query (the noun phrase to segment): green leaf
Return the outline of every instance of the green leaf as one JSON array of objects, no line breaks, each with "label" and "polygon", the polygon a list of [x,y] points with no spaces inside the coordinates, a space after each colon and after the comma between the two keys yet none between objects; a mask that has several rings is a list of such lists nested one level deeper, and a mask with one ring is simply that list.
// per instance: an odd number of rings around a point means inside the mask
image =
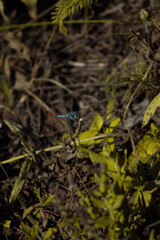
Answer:
[{"label": "green leaf", "polygon": [[142,127],[143,127],[148,124],[148,123],[150,119],[155,113],[158,107],[159,109],[160,105],[160,92],[152,101],[147,108],[147,110],[145,112],[142,122]]},{"label": "green leaf", "polygon": [[[79,135],[79,139],[82,140],[87,138],[91,138],[95,136],[96,136],[97,132],[98,131],[87,130],[89,131],[86,131],[84,132]],[[84,142],[80,143],[85,145],[86,143],[87,142],[82,143]],[[89,143],[91,142],[93,141],[89,141]]]},{"label": "green leaf", "polygon": [[74,220],[73,224],[81,233],[82,228],[81,230],[80,222],[80,218],[74,216],[73,219]]},{"label": "green leaf", "polygon": [[125,196],[126,195],[121,194],[120,195],[116,195],[116,197],[115,201],[113,205],[113,206],[114,211],[115,209],[119,209],[122,205],[123,200],[124,202]]},{"label": "green leaf", "polygon": [[49,196],[45,201],[43,205],[44,206],[48,204],[49,203],[53,203],[54,202],[53,199],[54,197],[51,193]]},{"label": "green leaf", "polygon": [[[155,155],[159,152],[160,147],[159,130],[158,131],[156,127],[156,129],[152,127],[150,132],[149,130],[139,142],[136,147],[136,153],[139,161],[145,164],[146,163],[147,163],[150,158]],[[131,171],[131,169],[136,168],[138,162],[134,155],[134,152],[132,152],[128,159],[129,165],[128,167]]]},{"label": "green leaf", "polygon": [[91,151],[89,151],[89,155],[92,162],[93,163],[106,163],[106,159],[105,156],[97,153],[95,153]]},{"label": "green leaf", "polygon": [[16,180],[14,185],[10,196],[9,201],[10,204],[16,200],[25,182],[27,174],[30,168],[32,162],[31,159],[27,158],[26,159],[23,163],[20,171],[19,176]]},{"label": "green leaf", "polygon": [[108,101],[106,112],[106,120],[112,120],[113,116],[112,115],[113,109],[114,111],[115,98],[114,97],[112,98]]},{"label": "green leaf", "polygon": [[56,228],[49,228],[45,234],[43,238],[43,240],[46,240],[50,238],[51,236],[53,238],[55,232],[56,234],[57,230]]},{"label": "green leaf", "polygon": [[36,240],[38,235],[38,223],[37,223],[31,228],[27,225],[25,223],[21,222],[21,224],[22,228],[25,233],[27,238],[25,239],[32,240]]},{"label": "green leaf", "polygon": [[27,217],[25,216],[28,216],[33,210],[34,209],[32,205],[31,207],[24,209],[23,215],[23,219]]},{"label": "green leaf", "polygon": [[103,216],[99,217],[99,218],[95,220],[95,225],[94,223],[95,228],[102,228],[104,231],[109,224],[109,217],[107,216]]},{"label": "green leaf", "polygon": [[149,206],[152,196],[150,191],[142,191],[142,194],[144,202],[146,207],[150,207]]},{"label": "green leaf", "polygon": [[2,222],[3,226],[3,227],[8,228],[10,228],[11,220],[5,220]]},{"label": "green leaf", "polygon": [[110,125],[110,128],[113,129],[119,124],[120,120],[120,118],[117,118],[113,120],[112,121]]},{"label": "green leaf", "polygon": [[34,187],[34,191],[37,197],[38,198],[40,203],[42,203],[43,202],[42,198],[40,194],[40,188]]},{"label": "green leaf", "polygon": [[132,196],[131,199],[130,203],[134,206],[132,207],[135,208],[139,205],[139,201],[140,195],[141,194],[140,191],[135,191]]},{"label": "green leaf", "polygon": [[149,236],[149,240],[155,240],[154,233],[155,235],[155,229],[152,229]]},{"label": "green leaf", "polygon": [[97,131],[98,132],[102,127],[104,123],[104,120],[99,113],[97,113],[93,120],[93,121],[90,128],[91,131]]},{"label": "green leaf", "polygon": [[12,93],[7,84],[5,80],[2,79],[1,82],[1,87],[4,94],[7,102],[10,108],[14,107],[13,106],[13,100]]},{"label": "green leaf", "polygon": [[104,200],[102,199],[97,198],[93,198],[93,202],[95,203],[95,207],[96,205],[97,207],[102,209],[106,209],[106,204]]}]

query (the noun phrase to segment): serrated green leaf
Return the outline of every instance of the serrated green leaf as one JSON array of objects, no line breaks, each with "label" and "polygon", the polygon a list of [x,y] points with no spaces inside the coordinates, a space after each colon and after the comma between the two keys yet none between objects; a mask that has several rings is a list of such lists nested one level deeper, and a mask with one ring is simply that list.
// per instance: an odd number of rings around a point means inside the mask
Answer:
[{"label": "serrated green leaf", "polygon": [[148,123],[150,119],[155,113],[158,107],[159,109],[160,105],[160,92],[152,101],[147,108],[147,110],[145,112],[142,122],[142,127],[143,127],[148,124]]},{"label": "serrated green leaf", "polygon": [[66,35],[67,34],[67,30],[63,23],[64,21],[64,19],[73,14],[76,10],[81,9],[90,4],[92,4],[92,0],[82,1],[76,0],[72,1],[68,0],[59,0],[55,5],[55,10],[56,11],[52,12],[52,22],[54,23],[58,23],[61,31]]},{"label": "serrated green leaf", "polygon": [[42,203],[43,202],[42,198],[40,194],[40,188],[34,187],[34,191],[37,197],[38,198],[40,203]]},{"label": "serrated green leaf", "polygon": [[49,196],[45,201],[43,205],[44,206],[49,203],[55,202],[53,201],[53,197],[54,197],[51,193]]}]

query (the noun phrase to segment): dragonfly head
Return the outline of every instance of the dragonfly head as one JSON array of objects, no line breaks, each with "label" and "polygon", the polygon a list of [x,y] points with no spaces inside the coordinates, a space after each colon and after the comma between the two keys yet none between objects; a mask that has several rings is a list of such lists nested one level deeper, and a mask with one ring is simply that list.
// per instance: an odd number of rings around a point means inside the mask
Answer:
[{"label": "dragonfly head", "polygon": [[76,112],[78,113],[74,112],[70,112],[72,113],[69,113],[69,118],[72,120],[78,120],[80,117],[80,113]]}]

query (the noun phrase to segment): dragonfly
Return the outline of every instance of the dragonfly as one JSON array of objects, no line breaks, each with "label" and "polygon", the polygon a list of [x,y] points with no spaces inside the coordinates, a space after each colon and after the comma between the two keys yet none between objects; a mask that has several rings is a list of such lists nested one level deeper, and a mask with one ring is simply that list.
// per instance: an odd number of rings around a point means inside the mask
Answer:
[{"label": "dragonfly", "polygon": [[76,121],[79,120],[80,116],[80,113],[76,112],[71,112],[65,115],[57,115],[58,118],[64,118],[68,119],[72,121]]},{"label": "dragonfly", "polygon": [[70,135],[74,135],[73,134],[76,130],[78,126],[78,122],[80,118],[80,113],[78,112],[70,112],[70,113],[63,115],[57,115],[58,118],[66,118],[67,120],[67,122],[69,127],[70,133]]}]

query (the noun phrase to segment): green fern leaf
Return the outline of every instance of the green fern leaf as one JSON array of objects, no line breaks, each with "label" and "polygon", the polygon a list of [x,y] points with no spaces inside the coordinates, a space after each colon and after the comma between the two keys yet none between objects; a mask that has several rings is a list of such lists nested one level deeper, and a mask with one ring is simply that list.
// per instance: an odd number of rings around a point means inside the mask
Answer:
[{"label": "green fern leaf", "polygon": [[58,23],[59,25],[60,31],[64,33],[65,35],[67,34],[67,30],[63,23],[64,19],[73,14],[74,14],[75,11],[83,8],[90,4],[92,4],[93,0],[60,0],[55,4],[55,12],[52,12],[52,19],[53,23]]}]

